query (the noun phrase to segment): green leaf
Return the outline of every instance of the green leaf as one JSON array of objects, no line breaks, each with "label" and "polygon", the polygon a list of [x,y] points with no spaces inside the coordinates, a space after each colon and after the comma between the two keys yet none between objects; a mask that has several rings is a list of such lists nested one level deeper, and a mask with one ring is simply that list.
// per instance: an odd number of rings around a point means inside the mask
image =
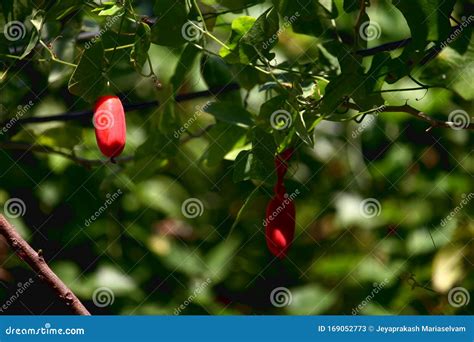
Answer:
[{"label": "green leaf", "polygon": [[103,69],[105,61],[104,58],[104,50],[101,42],[97,42],[88,49],[85,49],[82,54],[79,63],[69,81],[68,88],[71,93],[81,97],[87,101],[92,102],[99,96],[103,94],[106,86],[106,80],[103,74]]},{"label": "green leaf", "polygon": [[227,102],[214,102],[204,107],[205,111],[214,116],[218,120],[243,127],[247,127],[253,125],[253,119],[251,114],[243,108],[235,105],[235,103]]},{"label": "green leaf", "polygon": [[177,64],[173,75],[171,79],[171,83],[173,86],[174,91],[176,96],[179,91],[181,87],[185,82],[187,76],[190,72],[194,63],[195,59],[199,56],[200,50],[195,47],[195,46],[191,44],[187,44],[180,57]]},{"label": "green leaf", "polygon": [[206,263],[202,259],[202,255],[200,255],[199,251],[194,250],[194,248],[190,248],[186,247],[180,243],[174,242],[171,245],[170,252],[165,256],[161,258],[163,262],[169,269],[173,271],[177,270],[189,276],[197,277],[201,276],[207,272],[207,267]]},{"label": "green leaf", "polygon": [[329,31],[329,28],[331,24],[332,14],[323,7],[319,1],[315,0],[272,0],[282,17],[293,17],[292,24],[293,30],[297,33],[312,35],[318,37]]},{"label": "green leaf", "polygon": [[359,10],[360,6],[360,1],[358,0],[344,0],[344,4],[343,7],[345,12],[349,13],[354,11]]},{"label": "green leaf", "polygon": [[259,16],[251,28],[242,38],[240,42],[243,50],[249,61],[252,61],[258,58],[259,56],[263,56],[270,60],[275,56],[269,52],[277,44],[278,40],[277,32],[279,28],[279,21],[277,9],[271,8]]},{"label": "green leaf", "polygon": [[140,24],[138,25],[135,37],[135,42],[130,55],[130,61],[134,68],[140,73],[141,73],[142,68],[148,57],[148,51],[150,47],[150,40],[151,32],[150,28],[146,23],[140,22]]},{"label": "green leaf", "polygon": [[[236,82],[235,76],[227,64],[220,58],[216,56],[205,54],[202,55],[201,62],[201,73],[206,84],[210,88],[218,87]],[[242,103],[240,91],[234,91],[221,93],[216,94],[217,99],[221,101],[229,101],[238,103]]]},{"label": "green leaf", "polygon": [[296,131],[297,134],[301,139],[304,143],[311,147],[313,146],[313,142],[310,136],[306,127],[306,124],[304,120],[301,112],[297,112],[294,116],[295,117],[294,124]]},{"label": "green leaf", "polygon": [[455,0],[430,0],[408,1],[400,1],[400,0],[393,3],[403,14],[411,31],[412,41],[411,46],[414,50],[415,47],[424,47],[427,41],[437,41],[445,39],[449,34],[451,30],[451,26],[449,18],[453,10]]},{"label": "green leaf", "polygon": [[240,62],[240,58],[237,49],[239,43],[241,38],[251,29],[256,20],[255,18],[248,16],[243,16],[233,20],[231,26],[232,32],[228,43],[226,44],[228,48],[223,47],[220,51],[220,55],[227,60],[225,61],[232,63],[236,63]]},{"label": "green leaf", "polygon": [[32,50],[36,47],[40,38],[40,34],[44,20],[44,15],[45,15],[44,11],[38,10],[33,13],[30,18],[29,21],[33,27],[28,44],[20,57],[20,59],[22,59],[28,55],[29,55]]},{"label": "green leaf", "polygon": [[82,129],[78,127],[69,127],[61,126],[48,129],[43,132],[38,137],[36,142],[41,145],[49,146],[54,147],[60,146],[62,148],[72,149],[83,141],[82,133]]},{"label": "green leaf", "polygon": [[246,199],[244,203],[238,212],[236,218],[229,231],[228,236],[229,238],[232,234],[232,233],[237,225],[240,221],[242,216],[247,210],[252,202],[254,198],[258,193],[260,186],[257,186],[250,194]]},{"label": "green leaf", "polygon": [[252,130],[252,149],[249,151],[241,151],[234,162],[234,169],[233,178],[234,182],[252,179],[262,181],[270,185],[276,181],[276,175],[274,171],[274,156],[277,148],[272,135],[267,133],[258,127]]},{"label": "green leaf", "polygon": [[357,62],[354,62],[349,64],[344,68],[342,73],[328,83],[325,89],[325,93],[321,103],[320,110],[326,116],[334,114],[336,110],[347,98],[352,96],[363,81],[363,70]]},{"label": "green leaf", "polygon": [[118,14],[124,10],[122,6],[116,5],[114,5],[109,8],[102,10],[97,14],[100,16],[113,16]]},{"label": "green leaf", "polygon": [[238,249],[240,245],[240,241],[236,239],[226,239],[218,245],[211,250],[206,257],[207,274],[215,283],[225,278],[230,271],[232,266],[231,262],[235,258],[235,254]]},{"label": "green leaf", "polygon": [[154,7],[154,15],[158,18],[155,24],[153,25],[151,33],[151,40],[154,44],[169,46],[178,46],[184,44],[186,41],[183,35],[183,31],[187,22],[188,10],[185,1],[167,0],[157,0]]},{"label": "green leaf", "polygon": [[472,82],[474,75],[473,69],[474,61],[474,35],[473,35],[467,51],[462,55],[450,47],[446,47],[435,59],[425,66],[422,72],[421,78],[424,82],[428,82],[431,84],[438,84],[445,85],[447,89],[451,89],[461,96],[464,100],[469,101],[474,100],[474,92]]},{"label": "green leaf", "polygon": [[73,12],[81,9],[85,5],[82,3],[78,4],[77,0],[64,0],[56,2],[51,8],[49,8],[46,14],[46,21],[60,20]]},{"label": "green leaf", "polygon": [[304,286],[292,289],[291,288],[292,299],[287,308],[287,309],[290,314],[294,314],[317,315],[327,311],[330,307],[336,303],[338,297],[336,293],[327,290],[316,284],[309,284]]},{"label": "green leaf", "polygon": [[207,2],[212,1],[212,4],[216,3],[220,6],[222,6],[231,10],[231,11],[240,13],[242,12],[242,8],[244,8],[255,5],[261,3],[262,3],[266,0],[206,0],[209,1]]},{"label": "green leaf", "polygon": [[275,56],[270,51],[273,46],[278,42],[278,37],[277,32],[279,28],[279,20],[277,11],[272,7],[256,19],[249,17],[241,17],[232,21],[232,34],[228,46],[231,49],[222,48],[221,54],[228,62],[235,63],[240,63],[247,64],[254,61],[260,57],[264,57],[270,60]]}]

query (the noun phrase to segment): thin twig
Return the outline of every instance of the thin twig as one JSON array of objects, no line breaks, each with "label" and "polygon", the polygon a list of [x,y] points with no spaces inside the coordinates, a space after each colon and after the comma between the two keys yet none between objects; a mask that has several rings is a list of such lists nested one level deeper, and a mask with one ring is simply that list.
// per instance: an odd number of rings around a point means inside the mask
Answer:
[{"label": "thin twig", "polygon": [[[463,129],[474,130],[474,123],[468,123],[463,127],[458,127],[454,122],[446,121],[435,119],[423,112],[407,104],[403,105],[397,106],[392,105],[380,107],[376,112],[403,112],[411,115],[417,118],[430,124],[429,130],[432,128],[440,127],[449,128],[454,128]],[[356,110],[361,111],[360,107],[356,104],[347,102],[342,105],[347,108]]]},{"label": "thin twig", "polygon": [[46,262],[41,252],[36,252],[20,235],[4,216],[0,214],[0,235],[4,236],[7,242],[17,255],[19,257],[24,261],[37,273],[38,277],[51,287],[61,301],[71,308],[74,313],[80,315],[90,315],[89,312],[75,295],[61,280],[51,269]]},{"label": "thin twig", "polygon": [[[107,164],[110,160],[91,159],[87,159],[79,157],[74,154],[69,153],[61,150],[57,148],[50,147],[45,145],[31,144],[23,142],[0,142],[0,149],[11,150],[25,151],[41,153],[50,154],[54,154],[59,155],[66,158],[87,168],[90,168],[94,166],[98,166]],[[124,163],[133,160],[133,156],[124,156],[120,157],[114,158],[114,164]]]}]

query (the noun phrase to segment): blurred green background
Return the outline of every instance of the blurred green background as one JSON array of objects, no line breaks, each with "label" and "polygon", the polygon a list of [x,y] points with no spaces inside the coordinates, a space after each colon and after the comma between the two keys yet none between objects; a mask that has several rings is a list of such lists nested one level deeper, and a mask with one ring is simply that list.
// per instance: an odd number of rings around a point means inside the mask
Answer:
[{"label": "blurred green background", "polygon": [[[135,156],[131,162],[86,166],[44,149],[44,145],[89,160],[101,160],[90,120],[21,125],[13,135],[0,139],[0,204],[3,208],[9,199],[20,199],[24,204],[23,216],[9,219],[34,248],[40,249],[55,272],[71,288],[93,314],[208,314],[217,315],[240,314],[473,314],[473,300],[457,307],[448,300],[450,290],[460,286],[472,295],[474,287],[473,154],[472,131],[436,128],[426,132],[427,124],[403,113],[381,113],[358,123],[322,121],[314,131],[314,149],[300,144],[290,166],[286,181],[288,192],[300,191],[296,201],[297,223],[294,243],[285,261],[275,259],[266,248],[263,222],[266,205],[272,194],[272,187],[264,184],[257,189],[232,231],[240,208],[260,183],[251,181],[233,183],[233,160],[240,149],[249,147],[242,142],[234,142],[225,160],[214,162],[206,154],[220,132],[203,130],[215,121],[214,117],[199,110],[213,98],[201,98],[178,103],[168,102],[168,89],[183,48],[151,45],[149,52],[153,68],[163,86],[159,91],[153,79],[139,75],[129,64],[130,49],[117,50],[110,76],[113,89],[129,104],[158,99],[199,137],[184,134],[185,141],[151,139],[159,134],[154,123],[163,112],[156,108],[127,112],[127,144],[123,156]],[[67,83],[72,71],[69,66],[37,60],[48,56],[44,49],[37,49],[28,60],[15,61],[1,56],[3,76],[0,86],[1,122],[7,121],[32,100],[32,104],[23,117],[38,117],[91,108],[90,104],[68,92]],[[1,314],[69,314],[68,310],[0,239],[0,303],[11,302]],[[472,116],[473,103],[447,89],[435,88],[382,94],[390,105],[409,104],[444,121],[452,111],[462,110]],[[104,22],[86,6],[76,15],[48,21],[42,33],[48,38],[59,37],[53,49],[61,59],[76,62],[84,43],[74,41],[79,31],[97,31]],[[277,62],[316,63],[321,58],[317,45],[325,39],[296,33],[288,26],[280,33],[278,45],[274,49]],[[373,1],[368,14],[382,26],[380,38],[369,41],[369,47],[409,37],[411,32],[400,12],[394,12],[390,2]],[[213,33],[223,41],[229,37],[231,20],[243,15],[258,16],[272,4],[264,1],[244,11],[218,16]],[[185,66],[190,71],[179,89],[182,94],[209,88],[200,74],[199,58]],[[272,92],[255,87],[241,95],[247,96],[247,110],[255,114]],[[415,71],[416,76],[441,80],[435,62]],[[195,198],[199,216],[189,219],[181,209],[184,201]],[[336,19],[342,34],[351,32],[355,13]],[[153,16],[153,1],[134,1],[136,13]],[[393,84],[384,84],[383,89],[418,87],[406,76]],[[6,141],[42,145],[43,150],[14,150]],[[365,199],[374,199],[376,214],[364,214],[360,207]],[[14,301],[10,298],[32,277],[33,284]],[[466,94],[473,93],[472,77],[460,85]],[[228,1],[206,1],[207,5],[226,9]],[[113,45],[113,31],[102,37],[107,47]],[[453,61],[450,50],[439,55],[442,61]],[[123,36],[120,44],[133,43],[134,36]],[[220,46],[209,40],[207,48],[218,52]],[[472,76],[472,59],[463,72]],[[100,210],[95,220],[87,221]]]}]

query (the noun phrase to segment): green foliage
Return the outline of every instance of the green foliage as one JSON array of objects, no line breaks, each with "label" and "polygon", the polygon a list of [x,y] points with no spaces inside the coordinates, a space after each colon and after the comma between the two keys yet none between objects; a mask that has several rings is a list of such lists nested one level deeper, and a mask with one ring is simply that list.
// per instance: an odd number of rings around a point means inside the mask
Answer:
[{"label": "green foliage", "polygon": [[[378,295],[360,310],[359,314],[472,314],[472,306],[454,307],[445,299],[450,289],[459,285],[472,292],[474,281],[472,270],[474,226],[471,219],[473,158],[471,130],[431,127],[426,118],[472,125],[474,38],[467,0],[368,1],[361,13],[361,1],[337,0],[173,0],[104,2],[0,0],[0,67],[0,122],[1,208],[9,198],[21,198],[27,209],[25,215],[12,220],[24,236],[43,249],[54,270],[95,313],[124,314],[171,314],[185,301],[190,303],[181,314],[349,314],[373,291],[374,283],[385,284]],[[288,194],[297,191],[295,240],[286,261],[273,260],[266,248],[263,220],[276,180],[274,157],[291,146],[295,151],[285,183]],[[119,95],[126,105],[140,104],[127,112],[127,146],[115,165],[103,159],[97,149],[88,111],[98,96],[108,93]],[[26,272],[20,261],[9,257],[2,266],[1,281],[10,284],[0,295],[0,304],[10,293]],[[93,305],[93,293],[99,286],[112,289],[116,302],[105,309]],[[283,308],[272,305],[269,294],[277,287],[286,287],[292,292],[292,302]],[[381,209],[373,218],[361,213],[360,205],[364,199],[377,199]],[[28,308],[42,313],[51,301],[42,306],[25,298]],[[19,120],[37,120],[63,112],[68,115],[41,123]],[[193,200],[198,214],[184,210],[185,201]],[[408,105],[421,115],[394,112]],[[50,298],[51,293],[39,288],[34,298]],[[20,304],[12,306],[11,313],[25,312]],[[120,195],[111,204],[104,204],[120,189]],[[47,313],[63,313],[57,304]],[[17,31],[5,34],[13,22]]]},{"label": "green foliage", "polygon": [[140,72],[148,57],[148,51],[150,47],[151,42],[150,41],[150,37],[151,33],[150,28],[146,23],[141,23],[138,25],[137,32],[135,38],[135,43],[130,55],[130,61],[132,65],[136,68],[138,72]]},{"label": "green foliage", "polygon": [[100,95],[104,94],[104,89],[106,85],[106,79],[104,76],[104,68],[105,64],[103,44],[99,41],[91,46],[89,49],[84,50],[81,56],[77,67],[69,80],[68,88],[71,93],[75,95],[83,98],[87,101],[92,102]]}]

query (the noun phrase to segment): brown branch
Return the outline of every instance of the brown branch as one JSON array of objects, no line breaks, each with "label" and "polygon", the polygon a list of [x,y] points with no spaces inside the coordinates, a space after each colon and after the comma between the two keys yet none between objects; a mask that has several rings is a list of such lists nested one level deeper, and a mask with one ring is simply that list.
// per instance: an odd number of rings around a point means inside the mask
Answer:
[{"label": "brown branch", "polygon": [[90,315],[89,311],[84,306],[75,295],[50,268],[44,259],[41,252],[37,252],[24,240],[10,223],[6,220],[4,216],[0,214],[0,234],[5,237],[7,242],[18,256],[27,263],[37,274],[40,279],[41,279],[51,287],[61,301],[71,308],[74,313],[80,315]]},{"label": "brown branch", "polygon": [[[398,106],[391,105],[387,106],[383,106],[373,111],[378,113],[385,112],[404,112],[430,124],[430,126],[427,131],[437,127],[450,128],[457,128],[461,129],[461,127],[457,127],[454,122],[446,121],[435,119],[423,112],[407,104]],[[343,106],[347,108],[352,109],[359,111],[362,111],[360,107],[356,104],[352,103],[344,103]],[[474,130],[474,123],[467,123],[466,127],[462,127],[462,129]]]}]

